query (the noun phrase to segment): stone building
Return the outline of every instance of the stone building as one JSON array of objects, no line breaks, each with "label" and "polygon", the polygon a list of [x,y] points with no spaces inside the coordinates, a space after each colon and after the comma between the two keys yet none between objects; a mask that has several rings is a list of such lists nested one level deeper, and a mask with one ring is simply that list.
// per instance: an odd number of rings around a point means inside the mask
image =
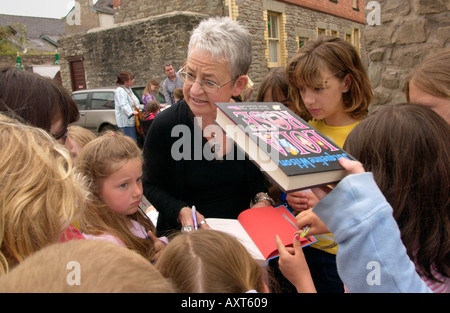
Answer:
[{"label": "stone building", "polygon": [[64,22],[60,19],[35,17],[8,15],[0,14],[0,25],[4,27],[9,27],[12,32],[18,37],[23,36],[26,40],[18,44],[17,49],[19,55],[13,54],[6,54],[0,55],[0,67],[16,67],[17,56],[19,56],[21,63],[21,68],[28,71],[32,71],[48,77],[56,79],[60,82],[59,68],[58,43],[58,39],[65,34]]},{"label": "stone building", "polygon": [[[175,68],[179,68],[186,58],[186,48],[191,31],[201,20],[210,16],[230,16],[248,27],[253,37],[253,64],[248,74],[255,83],[255,90],[264,75],[272,68],[286,65],[288,59],[295,54],[304,42],[322,35],[338,36],[350,42],[356,46],[365,62],[367,58],[362,40],[364,36],[364,0],[287,0],[283,1],[267,0],[193,0],[189,1],[175,0],[113,0],[114,25],[109,27],[95,28],[86,31],[69,34],[59,41],[59,50],[61,58],[61,73],[65,86],[70,90],[95,87],[114,84],[118,71],[129,70],[136,74],[136,85],[144,85],[150,77],[157,76],[161,81],[165,78],[162,64],[169,61],[173,63]],[[76,0],[84,3],[91,0]]]},{"label": "stone building", "polygon": [[[404,87],[407,76],[411,70],[423,60],[430,52],[450,46],[450,2],[445,0],[379,0],[380,25],[366,25],[364,39],[369,58],[368,72],[376,95],[375,105],[380,105],[392,102],[397,103],[406,101]],[[367,8],[368,13],[377,8]]]},{"label": "stone building", "polygon": [[115,13],[113,0],[98,0],[94,5],[93,0],[76,0],[75,5],[65,18],[65,26],[67,34],[72,34],[80,32],[84,32],[94,28],[103,27],[108,27],[114,25],[114,15]]}]

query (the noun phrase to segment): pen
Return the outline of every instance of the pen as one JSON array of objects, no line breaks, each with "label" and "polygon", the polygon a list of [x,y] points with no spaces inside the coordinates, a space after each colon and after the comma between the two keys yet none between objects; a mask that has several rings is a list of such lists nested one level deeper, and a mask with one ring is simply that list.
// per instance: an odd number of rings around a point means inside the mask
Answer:
[{"label": "pen", "polygon": [[285,218],[295,229],[300,230],[296,224],[285,214],[284,213],[282,214],[283,218]]},{"label": "pen", "polygon": [[192,214],[194,226],[194,229],[197,230],[198,228],[198,226],[196,214],[196,210],[195,206],[192,206]]},{"label": "pen", "polygon": [[310,225],[307,225],[303,230],[301,234],[300,235],[301,238],[305,237],[308,233],[310,229]]}]

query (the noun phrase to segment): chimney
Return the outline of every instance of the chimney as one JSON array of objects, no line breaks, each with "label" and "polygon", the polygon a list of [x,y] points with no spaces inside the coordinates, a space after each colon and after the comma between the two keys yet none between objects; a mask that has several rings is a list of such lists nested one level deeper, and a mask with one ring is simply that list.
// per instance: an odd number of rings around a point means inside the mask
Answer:
[{"label": "chimney", "polygon": [[120,6],[121,2],[120,0],[113,0],[113,8],[116,8]]}]

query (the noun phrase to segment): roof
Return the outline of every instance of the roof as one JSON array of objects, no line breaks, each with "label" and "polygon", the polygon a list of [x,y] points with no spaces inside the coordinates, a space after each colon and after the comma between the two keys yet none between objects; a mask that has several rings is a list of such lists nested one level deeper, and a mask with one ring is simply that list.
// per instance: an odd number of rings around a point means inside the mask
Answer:
[{"label": "roof", "polygon": [[101,13],[114,15],[115,12],[113,8],[113,0],[98,0],[92,8],[93,9],[98,12]]},{"label": "roof", "polygon": [[44,18],[38,17],[32,17],[0,14],[0,25],[6,26],[10,24],[18,23],[22,25],[27,26],[27,38],[40,38],[41,35],[52,36],[60,36],[65,35],[65,27],[63,19]]},{"label": "roof", "polygon": [[26,38],[28,42],[26,47],[28,50],[33,49],[45,52],[53,52],[57,50],[55,44],[59,38],[65,34],[65,27],[63,19],[32,17],[0,14],[0,25],[6,26],[10,24],[14,25],[18,23],[23,26],[26,26],[27,33]]}]

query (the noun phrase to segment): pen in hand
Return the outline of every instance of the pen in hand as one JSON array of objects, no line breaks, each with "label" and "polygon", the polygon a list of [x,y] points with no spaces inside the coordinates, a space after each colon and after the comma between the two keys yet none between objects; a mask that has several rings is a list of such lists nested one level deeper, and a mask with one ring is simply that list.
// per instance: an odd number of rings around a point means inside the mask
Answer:
[{"label": "pen in hand", "polygon": [[[312,242],[311,241],[309,238],[310,237],[306,237],[307,235],[309,231],[310,227],[310,225],[307,225],[300,234],[300,238],[304,238],[305,236],[308,241]],[[282,216],[294,227],[298,230],[300,230],[298,226],[289,219],[289,217],[285,214],[283,212]]]},{"label": "pen in hand", "polygon": [[192,206],[192,213],[194,228],[196,230],[198,229],[198,225],[197,221],[196,210],[195,206]]},{"label": "pen in hand", "polygon": [[300,237],[302,238],[306,236],[307,236],[308,233],[310,229],[310,225],[306,225],[303,230],[301,234],[300,232]]}]

